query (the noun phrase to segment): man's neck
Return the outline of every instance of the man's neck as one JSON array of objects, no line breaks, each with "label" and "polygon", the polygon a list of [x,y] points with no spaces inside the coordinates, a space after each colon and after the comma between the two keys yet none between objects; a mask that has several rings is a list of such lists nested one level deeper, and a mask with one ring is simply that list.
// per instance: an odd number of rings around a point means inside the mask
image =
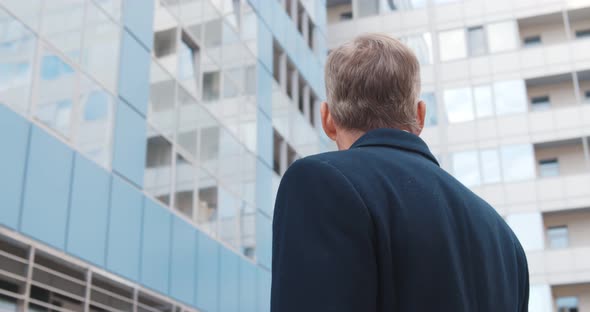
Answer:
[{"label": "man's neck", "polygon": [[366,133],[366,132],[358,130],[344,130],[340,129],[335,140],[338,148],[338,150],[346,150],[350,148],[350,146]]}]

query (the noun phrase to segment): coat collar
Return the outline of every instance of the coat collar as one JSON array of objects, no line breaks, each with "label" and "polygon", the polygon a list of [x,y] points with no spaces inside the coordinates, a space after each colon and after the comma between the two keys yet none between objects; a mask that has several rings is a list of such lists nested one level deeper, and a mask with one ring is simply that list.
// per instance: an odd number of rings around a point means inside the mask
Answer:
[{"label": "coat collar", "polygon": [[409,151],[419,154],[440,166],[437,160],[433,155],[424,141],[416,135],[402,130],[390,128],[380,128],[378,129],[370,130],[358,139],[350,148],[351,149],[366,146],[382,146]]}]

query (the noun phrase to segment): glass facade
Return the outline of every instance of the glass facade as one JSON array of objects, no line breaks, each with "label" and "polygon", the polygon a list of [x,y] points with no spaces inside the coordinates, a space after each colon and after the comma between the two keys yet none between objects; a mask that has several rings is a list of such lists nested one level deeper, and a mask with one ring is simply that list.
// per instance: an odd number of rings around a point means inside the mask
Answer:
[{"label": "glass facade", "polygon": [[[260,1],[168,0],[133,1],[112,0],[0,1],[0,123],[16,153],[14,170],[0,178],[0,186],[9,183],[24,201],[0,202],[0,269],[6,261],[37,261],[31,250],[51,253],[64,263],[73,255],[76,271],[59,273],[77,286],[65,289],[42,280],[33,283],[0,272],[0,310],[83,310],[86,303],[92,311],[136,310],[141,311],[239,311],[269,311],[272,209],[280,177],[293,160],[331,148],[326,137],[319,134],[319,104],[324,97],[322,72],[326,54],[326,9],[324,1],[291,1],[288,7],[276,0],[269,5]],[[12,240],[29,248],[19,259],[13,257]],[[273,66],[275,51],[280,51],[285,66],[275,70]],[[4,228],[16,231],[8,236]],[[275,74],[285,78],[273,81]]]}]

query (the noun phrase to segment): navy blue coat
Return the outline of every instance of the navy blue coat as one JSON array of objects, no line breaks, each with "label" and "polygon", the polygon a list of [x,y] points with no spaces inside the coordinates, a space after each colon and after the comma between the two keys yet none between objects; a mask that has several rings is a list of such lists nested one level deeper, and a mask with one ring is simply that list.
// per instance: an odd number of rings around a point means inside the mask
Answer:
[{"label": "navy blue coat", "polygon": [[271,312],[278,312],[411,312],[451,311],[456,312],[527,312],[529,281],[525,253],[512,231],[492,207],[443,170],[424,142],[415,135],[395,129],[375,129],[362,136],[349,150],[321,154],[304,158],[296,162],[288,169],[280,185],[274,213]]}]

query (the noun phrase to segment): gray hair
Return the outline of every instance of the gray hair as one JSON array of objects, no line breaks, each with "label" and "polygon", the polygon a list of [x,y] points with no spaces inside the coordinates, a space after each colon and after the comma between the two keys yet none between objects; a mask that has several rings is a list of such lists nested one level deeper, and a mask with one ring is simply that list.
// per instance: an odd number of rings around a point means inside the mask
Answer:
[{"label": "gray hair", "polygon": [[325,75],[328,103],[331,113],[336,124],[346,129],[366,131],[377,128],[397,128],[411,130],[415,130],[419,128],[416,118],[417,105],[420,92],[420,69],[418,61],[414,53],[398,40],[382,34],[365,34],[332,50],[327,60]]}]

